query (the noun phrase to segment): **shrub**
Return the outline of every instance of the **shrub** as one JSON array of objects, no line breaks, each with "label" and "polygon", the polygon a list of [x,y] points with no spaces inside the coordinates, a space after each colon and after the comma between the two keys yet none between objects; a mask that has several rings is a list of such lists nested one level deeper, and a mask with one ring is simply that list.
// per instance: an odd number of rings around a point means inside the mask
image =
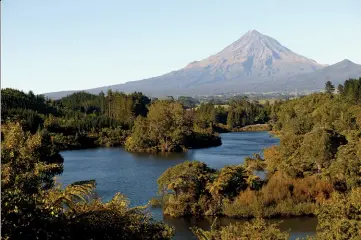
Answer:
[{"label": "shrub", "polygon": [[192,230],[196,237],[200,240],[229,240],[244,239],[267,240],[287,240],[289,236],[289,232],[282,232],[277,224],[268,224],[265,220],[261,219],[255,219],[250,222],[242,223],[231,224],[227,226],[219,228],[213,223],[212,227],[210,231],[205,231],[199,228],[194,227]]}]

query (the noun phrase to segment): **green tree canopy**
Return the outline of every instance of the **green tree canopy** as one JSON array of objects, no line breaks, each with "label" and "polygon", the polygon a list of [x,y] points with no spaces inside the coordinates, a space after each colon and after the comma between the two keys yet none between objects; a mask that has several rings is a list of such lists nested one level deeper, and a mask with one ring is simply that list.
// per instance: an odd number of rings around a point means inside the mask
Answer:
[{"label": "green tree canopy", "polygon": [[149,108],[149,112],[146,118],[137,120],[133,130],[133,133],[131,137],[127,142],[126,148],[129,150],[133,150],[138,151],[144,149],[153,149],[157,151],[166,152],[181,150],[185,147],[187,136],[191,134],[192,122],[187,117],[181,104],[173,101],[160,100],[160,101],[153,102]]}]

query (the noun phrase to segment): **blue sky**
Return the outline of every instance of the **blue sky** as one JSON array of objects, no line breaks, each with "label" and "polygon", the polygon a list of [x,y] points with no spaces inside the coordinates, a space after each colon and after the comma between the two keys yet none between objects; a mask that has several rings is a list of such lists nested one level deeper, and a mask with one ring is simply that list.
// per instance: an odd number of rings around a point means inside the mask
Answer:
[{"label": "blue sky", "polygon": [[230,1],[202,0],[163,1],[81,0],[65,0],[61,1],[47,0],[2,0],[1,18],[2,51],[1,88],[10,87],[38,93],[66,90],[78,90],[110,85],[157,76],[184,67],[190,62],[203,59],[219,51],[239,38],[249,30],[255,29],[278,40],[282,44],[295,52],[323,63],[333,64],[346,58],[361,65],[361,0],[305,0],[301,1],[287,0]]}]

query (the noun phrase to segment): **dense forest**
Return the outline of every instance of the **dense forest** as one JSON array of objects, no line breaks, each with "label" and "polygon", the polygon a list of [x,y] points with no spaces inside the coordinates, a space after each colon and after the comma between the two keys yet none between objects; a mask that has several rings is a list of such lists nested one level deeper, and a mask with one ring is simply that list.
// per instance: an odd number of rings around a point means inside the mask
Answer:
[{"label": "dense forest", "polygon": [[45,98],[41,95],[35,95],[31,92],[27,93],[13,89],[1,89],[2,109],[2,123],[9,121],[19,121],[24,129],[34,133],[39,130],[46,130],[51,136],[52,141],[61,149],[76,149],[103,146],[124,146],[131,151],[184,151],[189,148],[196,148],[221,145],[221,141],[217,134],[218,130],[228,131],[254,123],[266,123],[270,105],[263,105],[243,99],[230,101],[230,105],[225,105],[229,108],[208,103],[196,106],[197,101],[189,97],[179,97],[177,101],[173,99],[161,100],[156,99],[152,100],[141,93],[126,94],[109,90],[106,95],[102,93],[96,95],[84,92],[75,93],[56,101]]},{"label": "dense forest", "polygon": [[9,121],[19,121],[22,125],[24,130],[28,130],[34,133],[38,130],[46,130],[51,134],[53,142],[61,149],[66,149],[87,148],[97,146],[114,146],[124,144],[126,138],[130,133],[132,125],[137,116],[145,116],[147,112],[147,104],[151,101],[140,93],[129,94],[113,93],[110,91],[106,97],[102,93],[98,96],[82,92],[74,94],[57,101],[47,100],[41,95],[36,96],[30,92],[28,94],[14,89],[1,89],[2,111],[2,123]]},{"label": "dense forest", "polygon": [[[1,213],[2,237],[8,239],[171,239],[175,230],[161,222],[156,222],[149,216],[147,206],[130,208],[129,200],[118,192],[111,201],[104,203],[98,198],[95,191],[96,183],[91,180],[86,180],[63,187],[54,182],[54,176],[63,172],[63,159],[59,153],[60,149],[68,149],[123,145],[130,151],[183,151],[189,148],[220,145],[220,138],[216,132],[238,130],[248,125],[269,122],[273,133],[280,137],[280,145],[265,149],[263,157],[257,154],[247,158],[243,164],[225,167],[218,170],[210,168],[204,162],[188,161],[167,169],[158,179],[160,199],[164,214],[172,216],[228,216],[240,218],[254,218],[251,223],[218,227],[216,222],[208,232],[194,227],[193,232],[200,239],[287,239],[289,233],[280,231],[277,225],[268,225],[263,219],[268,217],[313,215],[318,217],[317,233],[314,239],[361,239],[361,79],[348,79],[344,84],[337,87],[337,95],[331,82],[326,84],[325,93],[318,93],[292,100],[261,104],[243,97],[234,99],[221,106],[211,103],[194,103],[189,97],[178,100],[152,100],[140,93],[125,94],[111,91],[97,95],[80,92],[56,101],[41,96],[12,89],[1,89],[2,124],[1,131],[1,191],[2,209]],[[263,180],[255,174],[255,170],[264,170],[268,174]]]}]

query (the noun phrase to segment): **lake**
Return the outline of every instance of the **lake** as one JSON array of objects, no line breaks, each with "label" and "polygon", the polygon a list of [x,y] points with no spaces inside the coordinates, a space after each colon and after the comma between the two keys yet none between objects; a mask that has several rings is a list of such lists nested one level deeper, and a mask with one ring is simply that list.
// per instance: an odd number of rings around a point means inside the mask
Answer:
[{"label": "lake", "polygon": [[[120,192],[128,197],[131,201],[132,206],[147,204],[149,200],[157,195],[157,185],[156,181],[161,174],[168,168],[181,163],[186,160],[198,160],[204,162],[209,166],[213,168],[221,168],[225,165],[233,165],[242,163],[245,157],[258,153],[262,155],[262,150],[267,147],[279,144],[279,139],[273,137],[267,132],[239,132],[237,133],[225,133],[221,134],[222,142],[221,146],[209,148],[190,150],[185,153],[174,153],[165,155],[155,154],[148,154],[130,153],[121,148],[103,148],[80,150],[64,151],[60,152],[64,159],[64,169],[63,174],[57,178],[62,184],[66,185],[76,181],[92,179],[96,180],[97,184],[97,193],[102,197],[103,201],[110,200],[116,192]],[[197,220],[193,218],[175,218],[163,217],[161,209],[153,209],[152,211],[155,219],[163,220],[176,228],[176,235],[175,239],[179,240],[188,239],[194,239],[189,227],[196,225],[203,228],[208,228],[212,220]],[[280,226],[284,230],[291,229],[291,239],[304,236],[314,234],[317,223],[317,218],[293,218],[291,219],[284,219]],[[236,221],[236,220],[228,218],[220,218],[221,225]]]}]

